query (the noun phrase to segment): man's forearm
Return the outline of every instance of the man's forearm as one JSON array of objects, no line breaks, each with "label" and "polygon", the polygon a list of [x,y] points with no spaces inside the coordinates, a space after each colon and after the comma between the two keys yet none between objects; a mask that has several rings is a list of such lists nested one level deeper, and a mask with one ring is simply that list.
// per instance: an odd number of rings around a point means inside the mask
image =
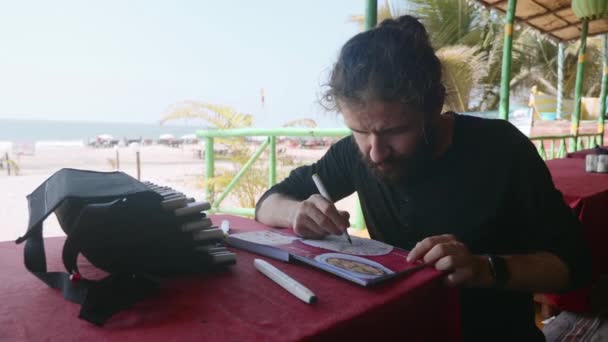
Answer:
[{"label": "man's forearm", "polygon": [[[562,260],[553,254],[545,252],[532,254],[504,256],[506,260],[508,270],[510,277],[505,289],[531,292],[545,292],[549,293],[565,291],[569,286],[569,272],[567,267]],[[494,286],[494,282],[491,276],[488,263],[487,256],[477,256],[481,271],[479,278],[476,282],[479,286],[484,287]]]},{"label": "man's forearm", "polygon": [[267,197],[260,205],[256,213],[256,219],[263,224],[276,227],[291,227],[296,209],[300,202],[292,199],[280,194],[275,193]]}]

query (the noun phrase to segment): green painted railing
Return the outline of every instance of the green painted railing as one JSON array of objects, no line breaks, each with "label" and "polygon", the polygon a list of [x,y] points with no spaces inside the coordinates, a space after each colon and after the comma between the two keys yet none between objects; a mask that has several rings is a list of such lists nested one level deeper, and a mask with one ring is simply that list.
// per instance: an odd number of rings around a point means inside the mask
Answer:
[{"label": "green painted railing", "polygon": [[[557,158],[565,158],[567,153],[595,147],[597,145],[601,145],[603,140],[603,132],[601,133],[580,133],[575,136],[570,134],[565,135],[545,136],[540,136],[530,137],[530,140],[536,145],[539,155],[545,160],[549,160]],[[573,146],[574,143],[577,146]]]},{"label": "green painted railing", "polygon": [[[338,138],[350,135],[351,131],[345,128],[333,129],[280,128],[271,129],[242,128],[244,129],[214,130],[197,130],[197,136],[203,139],[205,144],[205,179],[212,179],[215,175],[215,159],[214,144],[215,138],[266,137],[266,139],[257,149],[222,192],[216,197],[212,184],[207,184],[206,191],[207,200],[212,203],[211,213],[223,213],[240,215],[253,217],[255,213],[255,208],[227,207],[222,207],[221,204],[238,183],[243,176],[259,158],[265,150],[269,148],[269,172],[268,187],[273,186],[277,181],[276,137],[333,137]],[[602,133],[580,133],[575,136],[571,135],[539,136],[529,138],[537,147],[538,152],[544,160],[566,157],[567,153],[593,147],[597,144],[601,144]],[[364,221],[359,200],[356,209],[353,227],[360,228],[365,228]],[[576,141],[574,147],[571,141]]]},{"label": "green painted railing", "polygon": [[[350,130],[342,128],[336,129],[317,129],[295,128],[262,129],[246,128],[241,129],[217,130],[200,130],[196,132],[197,136],[203,139],[205,144],[205,179],[212,179],[215,175],[215,163],[214,140],[216,138],[263,137],[267,138],[258,148],[243,166],[220,195],[216,197],[214,191],[212,184],[207,184],[206,191],[207,200],[212,204],[209,212],[214,213],[218,212],[232,214],[247,216],[254,216],[255,212],[255,208],[227,207],[222,207],[221,204],[228,195],[234,188],[243,176],[259,158],[266,149],[269,148],[269,173],[268,186],[270,187],[277,183],[276,146],[276,137],[331,137],[340,138],[351,134]],[[357,207],[353,224],[353,227],[360,228],[365,228],[364,220],[359,202],[357,200]]]}]

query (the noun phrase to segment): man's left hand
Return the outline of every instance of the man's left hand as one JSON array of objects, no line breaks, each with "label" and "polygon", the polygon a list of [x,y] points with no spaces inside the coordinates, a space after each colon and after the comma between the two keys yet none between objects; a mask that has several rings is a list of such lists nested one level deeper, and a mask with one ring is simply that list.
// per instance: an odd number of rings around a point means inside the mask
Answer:
[{"label": "man's left hand", "polygon": [[437,270],[449,273],[446,278],[446,283],[451,286],[462,285],[481,287],[487,287],[492,285],[493,281],[489,271],[487,257],[473,255],[465,244],[459,241],[452,235],[447,234],[429,237],[419,242],[410,252],[408,256],[408,261],[411,262],[421,259],[428,265],[433,265]]}]

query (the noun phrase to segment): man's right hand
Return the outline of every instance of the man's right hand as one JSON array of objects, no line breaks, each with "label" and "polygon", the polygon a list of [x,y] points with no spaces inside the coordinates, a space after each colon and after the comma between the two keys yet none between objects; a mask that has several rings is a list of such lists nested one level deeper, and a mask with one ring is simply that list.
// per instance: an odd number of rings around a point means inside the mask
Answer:
[{"label": "man's right hand", "polygon": [[340,211],[331,203],[318,194],[314,194],[307,199],[299,203],[291,219],[292,226],[295,233],[303,238],[319,239],[332,234],[339,235],[343,234],[350,225],[349,220],[350,214],[345,211]]}]

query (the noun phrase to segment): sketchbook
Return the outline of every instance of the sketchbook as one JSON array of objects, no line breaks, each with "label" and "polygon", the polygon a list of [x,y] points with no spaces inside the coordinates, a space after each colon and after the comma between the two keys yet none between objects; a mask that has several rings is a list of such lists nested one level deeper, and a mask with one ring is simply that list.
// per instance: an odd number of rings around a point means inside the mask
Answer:
[{"label": "sketchbook", "polygon": [[241,231],[234,229],[232,234],[227,237],[227,243],[234,247],[286,262],[299,261],[326,271],[363,286],[369,286],[383,282],[387,280],[413,272],[423,267],[422,263],[411,263],[406,260],[408,254],[405,250],[374,240],[352,236],[352,246],[344,236],[331,235],[322,240],[304,239],[297,236],[289,229],[273,229],[250,231]]}]

